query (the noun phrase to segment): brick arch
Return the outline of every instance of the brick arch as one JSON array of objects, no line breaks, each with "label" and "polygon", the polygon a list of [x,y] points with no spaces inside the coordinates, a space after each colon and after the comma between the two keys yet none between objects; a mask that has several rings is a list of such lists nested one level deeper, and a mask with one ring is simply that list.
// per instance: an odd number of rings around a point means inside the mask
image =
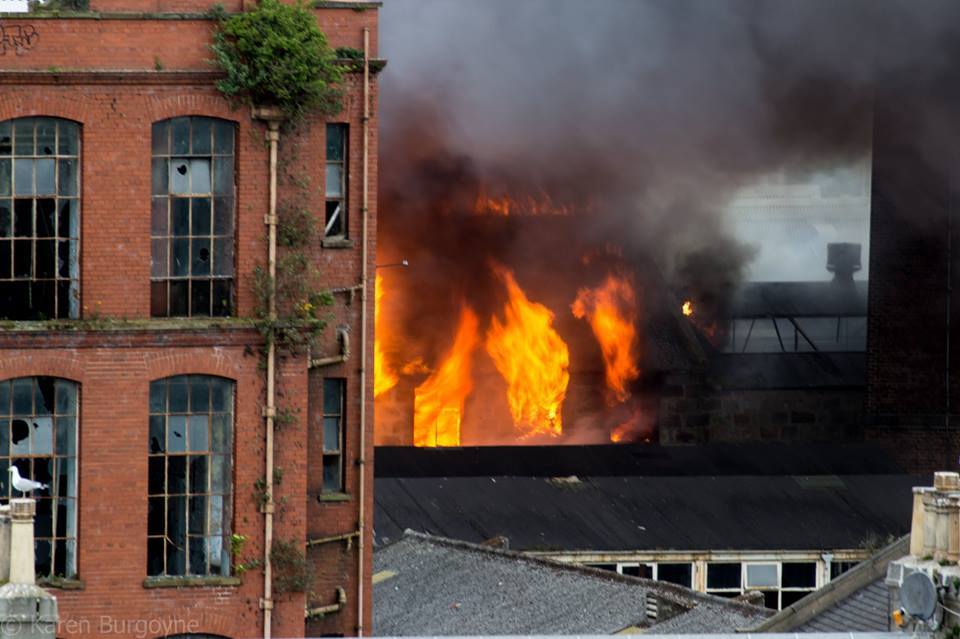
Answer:
[{"label": "brick arch", "polygon": [[57,94],[34,94],[20,93],[0,97],[0,121],[24,117],[53,117],[71,120],[84,125],[89,119],[91,100],[85,100],[80,96]]},{"label": "brick arch", "polygon": [[147,105],[147,116],[151,122],[157,122],[175,117],[192,116],[214,117],[237,123],[247,114],[244,109],[233,110],[224,98],[211,95],[195,94],[187,94],[183,95],[151,98]]},{"label": "brick arch", "polygon": [[241,373],[235,366],[231,366],[232,358],[215,350],[198,351],[167,353],[161,352],[147,359],[146,364],[146,375],[151,382],[168,377],[180,375],[212,375],[228,379],[236,383]]},{"label": "brick arch", "polygon": [[32,351],[32,352],[3,358],[0,362],[0,381],[14,378],[44,376],[55,377],[75,382],[83,385],[86,377],[83,367],[78,359],[74,356],[68,356],[61,352],[52,353]]},{"label": "brick arch", "polygon": [[167,617],[172,622],[170,629],[176,632],[158,637],[158,639],[182,639],[196,637],[200,637],[212,639],[230,639],[238,630],[236,617],[202,608],[182,607],[177,609]]}]

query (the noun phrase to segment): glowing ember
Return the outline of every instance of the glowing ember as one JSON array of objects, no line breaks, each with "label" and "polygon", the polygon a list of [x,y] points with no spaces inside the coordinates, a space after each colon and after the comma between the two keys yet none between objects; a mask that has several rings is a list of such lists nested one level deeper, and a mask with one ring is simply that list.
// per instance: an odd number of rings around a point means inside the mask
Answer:
[{"label": "glowing ember", "polygon": [[636,326],[636,299],[632,286],[626,277],[610,274],[599,288],[593,289],[580,289],[571,309],[575,317],[588,320],[599,343],[604,360],[606,385],[611,393],[607,403],[624,402],[630,395],[627,385],[639,376],[636,355],[637,341]]},{"label": "glowing ember", "polygon": [[377,274],[375,280],[375,328],[374,351],[374,397],[379,396],[393,388],[398,383],[398,376],[388,365],[383,348],[383,338],[385,334],[385,324],[382,320],[381,304],[384,293],[384,288],[381,275]]},{"label": "glowing ember", "polygon": [[688,300],[683,302],[682,307],[682,311],[683,315],[688,317],[693,315],[694,311],[692,301]]},{"label": "glowing ember", "polygon": [[414,411],[414,445],[423,447],[456,446],[460,445],[460,428],[464,403],[472,388],[470,372],[473,352],[479,343],[477,316],[465,305],[461,310],[458,328],[453,346],[443,361],[429,377],[415,390]]},{"label": "glowing ember", "polygon": [[498,370],[507,382],[507,397],[514,424],[521,438],[537,435],[559,436],[562,432],[561,410],[569,381],[569,352],[567,346],[552,326],[554,315],[549,309],[528,299],[508,269],[497,266],[494,271],[507,289],[508,301],[504,309],[504,322],[493,316],[486,340],[486,348]]}]

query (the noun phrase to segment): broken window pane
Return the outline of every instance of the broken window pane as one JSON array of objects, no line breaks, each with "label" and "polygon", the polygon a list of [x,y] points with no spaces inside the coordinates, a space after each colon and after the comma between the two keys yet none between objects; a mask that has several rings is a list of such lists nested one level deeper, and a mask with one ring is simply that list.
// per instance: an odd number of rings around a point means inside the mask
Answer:
[{"label": "broken window pane", "polygon": [[[0,123],[0,130],[10,131],[14,139],[11,158],[0,160],[0,195],[14,195],[14,200],[0,199],[0,237],[14,236],[23,240],[12,245],[0,246],[0,319],[38,320],[78,316],[78,268],[60,253],[56,239],[79,236],[77,191],[79,175],[78,141],[79,129],[75,124],[51,118],[24,118]],[[23,285],[13,282],[22,279]]]},{"label": "broken window pane", "polygon": [[[15,465],[23,476],[49,485],[49,489],[33,496],[38,500],[35,523],[36,547],[45,546],[44,557],[35,557],[35,567],[40,576],[52,576],[54,572],[62,576],[74,576],[76,572],[75,552],[68,553],[67,541],[76,541],[76,473],[77,385],[67,380],[44,377],[0,381],[0,469]],[[0,503],[4,503],[12,496],[7,474],[0,481]]]},{"label": "broken window pane", "polygon": [[339,198],[342,194],[342,173],[343,167],[335,164],[328,164],[326,176],[326,194],[328,198]]},{"label": "broken window pane", "polygon": [[325,194],[326,199],[324,237],[345,237],[347,233],[347,174],[348,170],[347,155],[347,144],[348,130],[346,124],[338,123],[332,123],[326,125],[326,141]]},{"label": "broken window pane", "polygon": [[[154,240],[169,239],[170,243],[154,242],[151,249],[155,252],[151,270],[151,314],[155,316],[228,316],[232,310],[233,265],[232,252],[221,259],[217,251],[227,247],[225,240],[214,245],[214,237],[233,240],[233,200],[229,197],[209,198],[215,182],[217,193],[233,194],[233,124],[208,118],[187,117],[154,124],[154,163],[163,162],[166,183],[161,184],[155,179],[155,195],[152,234]],[[164,226],[162,218],[162,203],[168,204],[170,212],[169,229]],[[155,254],[169,248],[169,260]],[[169,149],[161,138],[167,135],[173,140]],[[208,197],[174,197],[204,194]]]},{"label": "broken window pane", "polygon": [[12,125],[10,121],[0,123],[0,156],[5,155],[10,155],[12,152]]},{"label": "broken window pane", "polygon": [[323,468],[323,491],[340,492],[343,488],[342,458],[343,412],[345,385],[345,378],[324,378],[323,383],[323,456],[322,460]]},{"label": "broken window pane", "polygon": [[[158,574],[181,575],[188,571],[192,574],[218,574],[229,562],[207,562],[208,538],[229,534],[229,521],[223,498],[231,492],[229,456],[232,424],[229,401],[233,392],[233,382],[214,377],[189,375],[173,377],[151,383],[149,456],[151,508],[165,512],[157,516],[151,509],[148,527],[148,569]],[[165,537],[186,551],[186,560],[155,540]],[[152,441],[162,435],[164,423],[167,430],[167,449],[163,450]],[[211,442],[224,453],[212,455],[209,450]],[[222,412],[210,412],[214,406],[223,408]],[[170,435],[171,430],[183,435],[178,438]]]}]

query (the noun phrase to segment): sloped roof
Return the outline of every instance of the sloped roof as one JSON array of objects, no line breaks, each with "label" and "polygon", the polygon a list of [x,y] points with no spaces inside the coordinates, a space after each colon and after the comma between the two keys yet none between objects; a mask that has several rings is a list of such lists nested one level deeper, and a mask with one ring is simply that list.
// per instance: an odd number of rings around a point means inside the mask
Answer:
[{"label": "sloped roof", "polygon": [[678,613],[673,619],[684,620],[682,628],[694,632],[732,631],[755,624],[772,613],[766,609],[690,591],[679,586],[541,559],[517,553],[407,531],[399,540],[374,552],[374,627],[378,635],[403,636],[573,634],[611,634],[626,628],[645,628],[651,625],[646,612],[648,598],[661,602],[660,608]]},{"label": "sloped roof", "polygon": [[764,633],[787,632],[844,633],[855,632],[884,632],[889,630],[891,603],[889,590],[884,581],[888,564],[909,554],[909,534],[884,548],[870,558],[826,585],[789,606],[750,630]]},{"label": "sloped roof", "polygon": [[375,538],[378,544],[398,539],[406,528],[477,543],[499,535],[508,536],[512,547],[521,550],[582,550],[605,551],[632,550],[798,550],[856,548],[869,536],[903,535],[911,519],[911,488],[926,480],[912,475],[819,476],[593,477],[567,481],[536,477],[377,478],[375,496]]}]

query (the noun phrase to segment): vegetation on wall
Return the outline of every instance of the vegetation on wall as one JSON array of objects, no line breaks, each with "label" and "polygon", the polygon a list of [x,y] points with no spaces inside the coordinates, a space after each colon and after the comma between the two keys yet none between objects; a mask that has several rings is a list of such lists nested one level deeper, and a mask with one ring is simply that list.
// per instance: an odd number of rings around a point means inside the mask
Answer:
[{"label": "vegetation on wall", "polygon": [[261,0],[254,10],[229,16],[220,8],[213,12],[219,23],[212,47],[216,64],[227,76],[216,84],[219,90],[231,99],[245,101],[258,106],[278,107],[289,119],[297,119],[308,113],[331,114],[339,111],[341,93],[337,86],[341,82],[343,70],[336,63],[337,55],[329,46],[312,13],[302,4],[288,5],[276,0]]}]

